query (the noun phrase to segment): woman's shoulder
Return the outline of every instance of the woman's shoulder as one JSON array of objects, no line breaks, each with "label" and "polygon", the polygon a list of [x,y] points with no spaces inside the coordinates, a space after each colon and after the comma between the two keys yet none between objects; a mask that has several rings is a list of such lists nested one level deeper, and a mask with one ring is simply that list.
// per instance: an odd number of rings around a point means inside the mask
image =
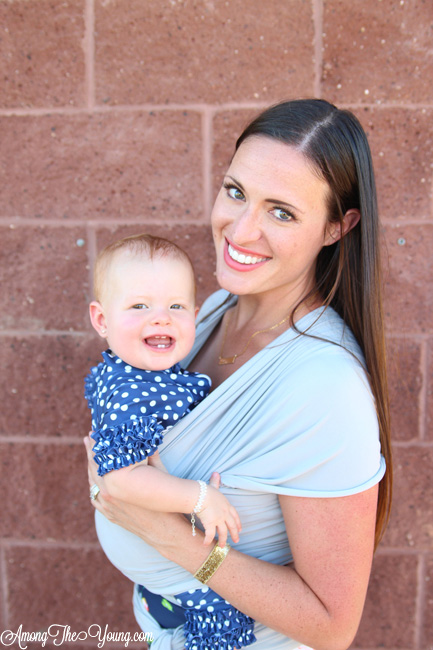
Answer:
[{"label": "woman's shoulder", "polygon": [[279,400],[282,392],[296,395],[300,402],[318,401],[333,402],[333,397],[337,392],[341,395],[360,391],[366,394],[367,399],[371,399],[371,392],[363,354],[350,329],[334,310],[319,308],[296,322],[296,329],[283,335],[276,346],[270,345],[267,362],[268,371],[274,379],[274,394]]},{"label": "woman's shoulder", "polygon": [[364,368],[364,356],[360,347],[350,328],[334,309],[328,307],[326,308],[322,307],[313,311],[296,323],[296,330],[300,333],[299,340],[300,345],[311,352],[311,357],[318,360],[331,356],[354,360]]}]

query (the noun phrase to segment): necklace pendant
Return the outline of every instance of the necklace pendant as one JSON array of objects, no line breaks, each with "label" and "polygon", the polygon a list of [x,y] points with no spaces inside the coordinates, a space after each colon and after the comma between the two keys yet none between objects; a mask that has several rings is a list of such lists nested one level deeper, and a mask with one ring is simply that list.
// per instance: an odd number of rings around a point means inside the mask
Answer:
[{"label": "necklace pendant", "polygon": [[218,365],[226,365],[233,364],[235,361],[238,355],[236,353],[234,356],[230,357],[225,357],[219,356],[218,363]]}]

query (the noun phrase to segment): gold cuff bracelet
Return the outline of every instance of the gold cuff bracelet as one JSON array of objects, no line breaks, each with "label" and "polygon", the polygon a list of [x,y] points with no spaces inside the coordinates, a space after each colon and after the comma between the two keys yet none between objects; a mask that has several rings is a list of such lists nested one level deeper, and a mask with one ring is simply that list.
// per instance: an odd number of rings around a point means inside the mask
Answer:
[{"label": "gold cuff bracelet", "polygon": [[231,547],[228,543],[222,548],[217,543],[203,564],[194,575],[195,578],[203,584],[206,584],[208,581],[214,574],[220,566],[226,557]]}]

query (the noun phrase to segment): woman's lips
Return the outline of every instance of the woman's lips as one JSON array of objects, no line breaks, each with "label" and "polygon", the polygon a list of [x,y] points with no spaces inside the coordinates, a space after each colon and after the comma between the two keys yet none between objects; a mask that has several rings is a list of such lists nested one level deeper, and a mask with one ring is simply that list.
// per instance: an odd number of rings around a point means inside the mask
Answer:
[{"label": "woman's lips", "polygon": [[226,240],[224,248],[224,259],[227,265],[232,268],[239,271],[250,271],[266,263],[271,258],[258,255],[245,249],[241,250],[236,248]]}]

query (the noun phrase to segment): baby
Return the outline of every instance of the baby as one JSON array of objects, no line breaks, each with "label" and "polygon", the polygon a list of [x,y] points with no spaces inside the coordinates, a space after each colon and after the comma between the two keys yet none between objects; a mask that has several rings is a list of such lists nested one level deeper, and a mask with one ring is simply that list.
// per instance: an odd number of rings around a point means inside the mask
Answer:
[{"label": "baby", "polygon": [[[180,479],[167,473],[159,457],[158,446],[162,441],[164,432],[205,398],[210,389],[210,380],[206,375],[185,371],[178,364],[191,350],[195,337],[195,283],[192,265],[186,253],[175,244],[162,238],[141,234],[117,241],[105,248],[97,258],[94,277],[94,292],[96,300],[90,303],[91,324],[102,338],[107,339],[110,348],[102,354],[104,360],[86,376],[86,397],[92,413],[92,438],[96,441],[93,449],[99,475],[104,475],[112,496],[155,511],[191,514],[192,534],[195,535],[195,515],[199,516],[205,530],[204,544],[210,544],[218,531],[219,546],[225,547],[228,531],[234,542],[238,541],[241,527],[237,512],[220,491],[201,480]],[[175,596],[185,611],[185,648],[210,648],[220,636],[216,626],[223,613],[230,622],[226,647],[234,647],[228,637],[235,639],[237,647],[254,643],[253,620],[231,606],[209,589],[205,595],[201,589],[193,593],[185,593]],[[206,609],[211,602],[213,611],[220,611],[214,622]],[[142,595],[152,599],[152,594],[140,586]]]}]

